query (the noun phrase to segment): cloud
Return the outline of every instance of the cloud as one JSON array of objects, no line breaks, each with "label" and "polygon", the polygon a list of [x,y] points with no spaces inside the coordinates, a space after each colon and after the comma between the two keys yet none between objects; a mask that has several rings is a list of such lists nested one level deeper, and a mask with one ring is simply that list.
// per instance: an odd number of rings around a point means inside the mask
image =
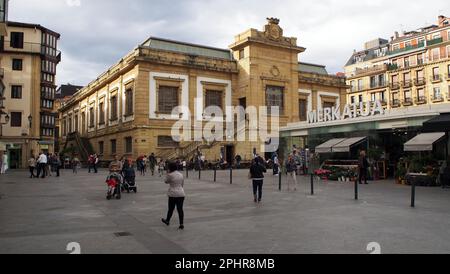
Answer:
[{"label": "cloud", "polygon": [[365,42],[378,37],[389,38],[396,31],[415,29],[427,24],[435,23],[439,14],[449,10],[448,0],[411,1],[365,0],[352,1],[336,0],[311,1],[301,0],[285,0],[281,1],[265,0],[217,0],[213,1],[203,0],[151,0],[137,0],[121,1],[99,0],[82,1],[78,0],[15,0],[10,2],[10,20],[37,23],[61,33],[60,47],[63,53],[62,63],[58,68],[58,84],[68,82],[85,85],[150,36],[155,36],[223,48],[227,48],[233,41],[235,35],[251,28],[263,29],[266,17],[279,17],[286,36],[298,37],[298,43],[308,49],[299,57],[301,61],[325,64],[331,73],[340,72],[355,48],[360,50]]}]

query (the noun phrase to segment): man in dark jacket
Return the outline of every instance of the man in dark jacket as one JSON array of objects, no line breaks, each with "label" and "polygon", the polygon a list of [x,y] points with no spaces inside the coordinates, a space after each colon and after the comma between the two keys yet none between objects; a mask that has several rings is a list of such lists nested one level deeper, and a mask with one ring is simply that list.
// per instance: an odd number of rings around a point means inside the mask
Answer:
[{"label": "man in dark jacket", "polygon": [[364,179],[365,184],[368,184],[367,179],[368,168],[369,164],[367,160],[365,151],[361,151],[359,159],[358,167],[359,169],[359,184],[362,184],[363,177]]},{"label": "man in dark jacket", "polygon": [[252,162],[250,169],[250,174],[253,181],[253,186],[254,202],[257,203],[262,201],[262,189],[264,181],[264,175],[267,171],[264,165],[264,161],[259,157],[256,157]]}]

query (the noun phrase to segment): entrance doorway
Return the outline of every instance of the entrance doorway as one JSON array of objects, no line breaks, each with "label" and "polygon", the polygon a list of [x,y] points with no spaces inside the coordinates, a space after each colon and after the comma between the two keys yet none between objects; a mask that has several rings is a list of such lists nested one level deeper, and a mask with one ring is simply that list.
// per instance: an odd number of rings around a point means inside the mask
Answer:
[{"label": "entrance doorway", "polygon": [[20,149],[11,149],[7,152],[9,152],[9,168],[12,169],[20,169],[21,167],[22,150]]},{"label": "entrance doorway", "polygon": [[232,163],[234,162],[235,154],[234,156],[235,152],[235,148],[234,145],[227,145],[226,148],[225,155],[226,153],[225,158],[228,163]]}]

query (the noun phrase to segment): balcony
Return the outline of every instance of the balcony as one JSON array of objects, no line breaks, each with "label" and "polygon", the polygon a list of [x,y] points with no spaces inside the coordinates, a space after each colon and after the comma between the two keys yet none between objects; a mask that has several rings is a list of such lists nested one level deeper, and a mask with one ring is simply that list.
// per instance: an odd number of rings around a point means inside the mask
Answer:
[{"label": "balcony", "polygon": [[410,88],[412,86],[412,82],[409,80],[404,80],[406,81],[402,81],[402,87],[405,88]]},{"label": "balcony", "polygon": [[416,78],[414,81],[414,85],[417,86],[422,86],[426,84],[425,78],[423,77],[419,77],[421,78]]},{"label": "balcony", "polygon": [[401,88],[400,87],[400,83],[398,82],[391,82],[390,84],[390,88],[394,90],[397,89]]},{"label": "balcony", "polygon": [[440,95],[434,95],[432,99],[432,102],[435,103],[443,102],[444,100],[443,96],[439,94]]},{"label": "balcony", "polygon": [[387,65],[376,65],[374,66],[369,68],[361,69],[357,68],[355,71],[355,76],[358,76],[366,74],[379,73],[386,71],[388,67]]},{"label": "balcony", "polygon": [[396,64],[388,64],[387,67],[388,71],[391,71],[399,69],[398,65]]},{"label": "balcony", "polygon": [[370,83],[370,89],[385,88],[387,86],[386,82],[377,82],[373,83]]},{"label": "balcony", "polygon": [[413,45],[409,46],[399,49],[389,51],[388,55],[396,55],[396,54],[405,52],[421,48],[425,46],[425,43],[423,42],[421,42],[416,45]]},{"label": "balcony", "polygon": [[427,46],[430,46],[438,44],[443,42],[443,38],[441,37],[442,38],[438,38],[430,40],[427,41]]},{"label": "balcony", "polygon": [[410,106],[414,103],[413,102],[412,98],[405,98],[403,101],[403,106]]},{"label": "balcony", "polygon": [[418,105],[426,104],[427,102],[427,100],[425,96],[419,96],[415,99],[415,103]]},{"label": "balcony", "polygon": [[391,107],[396,108],[401,106],[401,104],[400,100],[396,99],[395,99],[391,101]]},{"label": "balcony", "polygon": [[41,52],[41,44],[37,43],[33,43],[25,42],[23,43],[23,47],[19,48],[13,47],[11,47],[11,41],[4,41],[4,46],[3,51],[10,52],[19,52],[32,53],[36,53],[40,54]]},{"label": "balcony", "polygon": [[440,75],[433,75],[431,78],[432,83],[435,83],[442,82],[442,76]]}]

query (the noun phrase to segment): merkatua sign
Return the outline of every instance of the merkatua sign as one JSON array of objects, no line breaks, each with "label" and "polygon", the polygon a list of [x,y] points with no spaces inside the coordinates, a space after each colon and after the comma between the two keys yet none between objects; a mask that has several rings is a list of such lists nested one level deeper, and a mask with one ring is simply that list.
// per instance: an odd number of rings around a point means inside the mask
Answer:
[{"label": "merkatua sign", "polygon": [[353,119],[360,117],[366,117],[380,115],[384,115],[385,111],[382,105],[381,101],[375,101],[373,102],[363,102],[352,104],[348,104],[343,106],[342,111],[340,106],[329,108],[325,108],[317,110],[312,111],[308,113],[308,123],[310,124],[342,120]]}]

